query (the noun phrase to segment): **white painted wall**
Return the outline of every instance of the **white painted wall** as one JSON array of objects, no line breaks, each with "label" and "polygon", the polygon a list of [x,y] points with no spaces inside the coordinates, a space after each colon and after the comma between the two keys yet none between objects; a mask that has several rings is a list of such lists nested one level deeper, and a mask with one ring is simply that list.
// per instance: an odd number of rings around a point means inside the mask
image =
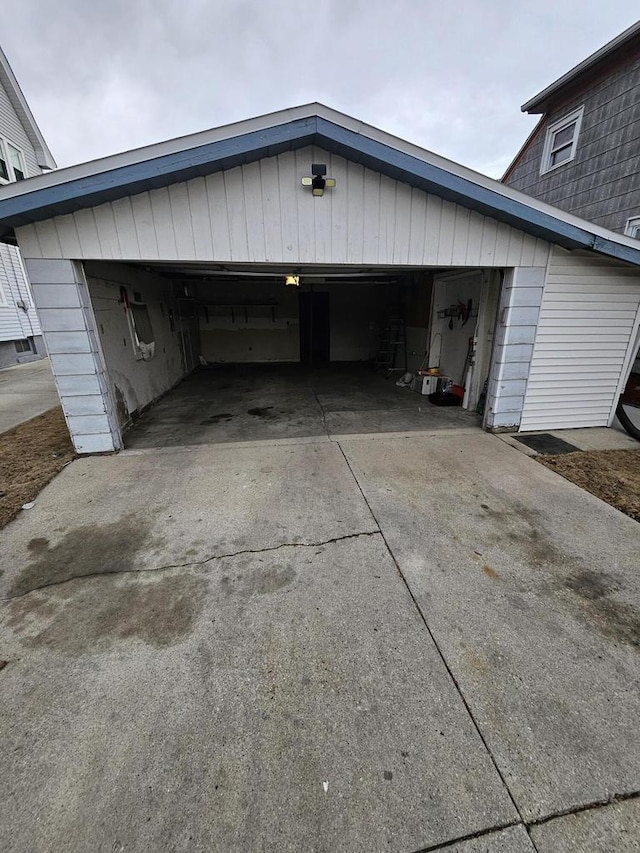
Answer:
[{"label": "white painted wall", "polygon": [[[445,276],[436,276],[434,283],[433,310],[431,329],[429,366],[439,366],[442,375],[452,379],[456,385],[464,385],[465,371],[470,338],[474,337],[478,316],[483,272],[475,271],[465,275]],[[438,312],[450,308],[460,302],[467,306],[468,299],[472,299],[472,313],[468,321],[463,325],[461,320],[453,318],[453,328],[449,328],[449,318],[438,318]]]},{"label": "white painted wall", "polygon": [[531,340],[532,352],[520,429],[531,430],[610,425],[640,319],[640,270],[636,267],[586,252],[570,252],[554,246],[547,274],[537,327]]},{"label": "white painted wall", "polygon": [[[171,281],[155,274],[123,264],[86,263],[85,270],[97,330],[107,367],[107,372],[119,424],[123,428],[129,421],[132,413],[136,413],[174,386],[187,372],[180,333],[181,329],[178,308],[173,296]],[[123,303],[119,301],[121,286],[126,286],[129,301],[134,301],[134,294],[138,293],[148,309],[155,338],[155,355],[149,360],[144,360],[135,353],[127,312]],[[173,311],[175,330],[171,329],[169,311]]]},{"label": "white painted wall", "polygon": [[[525,233],[312,146],[226,171],[122,199],[16,229],[20,245],[26,257],[131,260],[189,260],[243,262],[362,264],[494,267],[546,265],[549,244]],[[337,179],[337,186],[317,199],[299,183],[302,176],[309,174],[311,162],[326,162],[329,176]]]}]

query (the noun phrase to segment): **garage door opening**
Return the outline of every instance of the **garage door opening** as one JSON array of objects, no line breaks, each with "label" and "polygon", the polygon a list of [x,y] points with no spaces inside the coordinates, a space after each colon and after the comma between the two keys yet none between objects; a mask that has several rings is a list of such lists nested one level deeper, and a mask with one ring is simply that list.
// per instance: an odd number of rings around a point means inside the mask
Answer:
[{"label": "garage door opening", "polygon": [[[141,447],[310,436],[480,427],[484,384],[488,377],[501,277],[498,271],[312,267],[291,270],[253,265],[241,267],[169,263],[149,265],[86,264],[87,281],[126,447]],[[431,404],[428,394],[454,390],[460,405],[448,407]],[[396,384],[409,374],[415,377],[410,386]]]}]

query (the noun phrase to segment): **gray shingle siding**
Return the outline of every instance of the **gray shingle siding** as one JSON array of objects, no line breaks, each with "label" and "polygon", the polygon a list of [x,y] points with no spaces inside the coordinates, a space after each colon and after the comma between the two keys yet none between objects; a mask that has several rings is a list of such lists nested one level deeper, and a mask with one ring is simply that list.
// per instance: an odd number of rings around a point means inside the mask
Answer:
[{"label": "gray shingle siding", "polygon": [[[546,115],[537,132],[504,182],[508,185],[614,231],[623,232],[627,218],[640,215],[640,55],[617,67],[577,95],[565,100]],[[585,108],[575,159],[551,172],[539,175],[547,127],[583,104]]]}]

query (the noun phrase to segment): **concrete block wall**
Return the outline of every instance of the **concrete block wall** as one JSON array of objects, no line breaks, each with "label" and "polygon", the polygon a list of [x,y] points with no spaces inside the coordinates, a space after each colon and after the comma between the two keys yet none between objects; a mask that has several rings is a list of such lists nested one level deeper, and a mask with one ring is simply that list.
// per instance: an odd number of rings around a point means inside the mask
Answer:
[{"label": "concrete block wall", "polygon": [[110,452],[119,449],[121,445],[104,359],[95,331],[95,320],[81,263],[67,260],[24,259],[26,267],[63,410],[75,448],[78,453]]},{"label": "concrete block wall", "polygon": [[493,363],[488,386],[485,426],[489,429],[518,429],[521,420],[546,275],[546,267],[517,267],[506,271],[495,334]]}]

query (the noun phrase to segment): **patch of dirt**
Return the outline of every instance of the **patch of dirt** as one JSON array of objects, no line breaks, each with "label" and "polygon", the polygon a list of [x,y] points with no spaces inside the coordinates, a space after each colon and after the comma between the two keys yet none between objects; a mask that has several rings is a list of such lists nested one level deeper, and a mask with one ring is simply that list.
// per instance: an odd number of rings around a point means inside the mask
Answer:
[{"label": "patch of dirt", "polygon": [[23,504],[33,501],[41,490],[75,455],[61,407],[57,407],[1,434],[0,439],[0,529],[9,523],[19,512]]},{"label": "patch of dirt", "polygon": [[614,450],[588,451],[552,456],[536,457],[538,461],[555,471],[567,479],[623,512],[635,520],[640,522],[640,449],[636,450]]}]

